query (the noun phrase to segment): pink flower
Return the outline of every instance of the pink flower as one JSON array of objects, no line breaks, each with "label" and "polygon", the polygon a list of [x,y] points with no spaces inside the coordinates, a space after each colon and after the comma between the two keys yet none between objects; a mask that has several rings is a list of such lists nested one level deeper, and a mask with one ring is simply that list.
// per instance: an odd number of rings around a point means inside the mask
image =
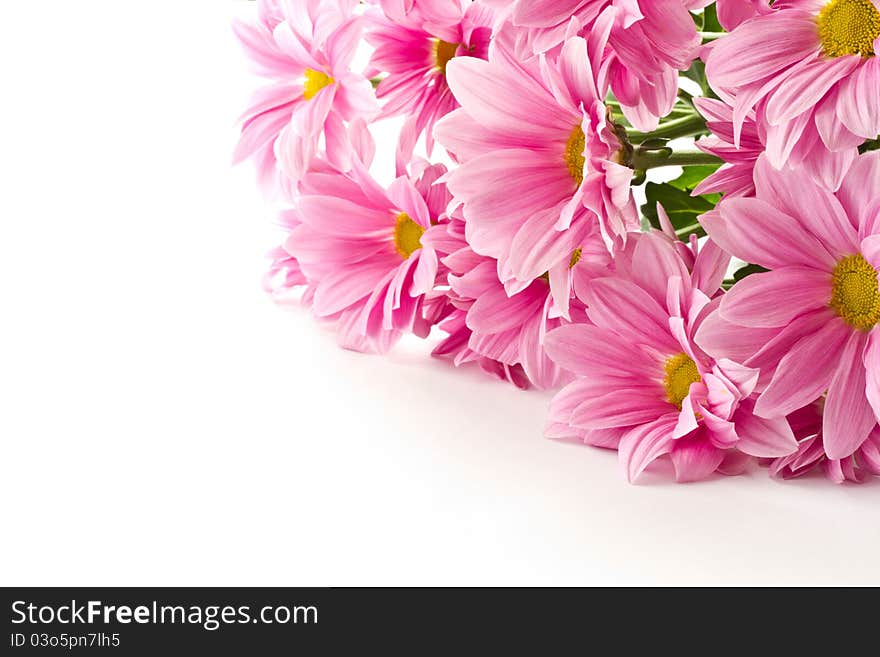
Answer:
[{"label": "pink flower", "polygon": [[521,389],[528,389],[531,384],[521,364],[509,365],[488,357],[481,355],[470,348],[469,344],[472,332],[467,325],[467,312],[446,303],[444,298],[444,315],[437,325],[440,329],[449,335],[432,352],[433,357],[451,360],[457,368],[470,363],[475,363],[485,372],[491,376],[510,383]]},{"label": "pink flower", "polygon": [[707,47],[706,73],[714,89],[734,107],[733,119],[736,144],[740,128],[751,110],[756,110],[757,121],[766,132],[767,155],[774,166],[779,169],[795,155],[796,145],[804,154],[821,144],[830,152],[845,153],[849,164],[855,156],[854,149],[865,140],[875,138],[880,130],[880,105],[876,101],[880,87],[880,62],[874,54],[880,42],[880,11],[875,0],[788,0],[774,3],[771,11],[744,22],[732,32]]},{"label": "pink flower", "polygon": [[[757,123],[754,112],[749,112],[742,126],[737,147],[733,117],[733,108],[724,102],[707,98],[695,98],[694,102],[707,121],[707,125],[712,134],[697,141],[696,145],[702,150],[722,158],[727,164],[701,182],[695,190],[695,195],[722,192],[729,196],[754,195],[753,173],[756,161],[765,150],[767,139],[766,125]],[[793,144],[784,166],[799,170],[817,182],[833,190],[837,189],[858,154],[858,149],[854,147],[835,152],[829,150],[821,139],[803,139]]]},{"label": "pink flower", "polygon": [[[263,279],[263,289],[279,302],[287,302],[297,289],[308,285],[308,281],[303,273],[298,261],[285,249],[280,246],[269,252],[270,266]],[[279,214],[279,225],[283,232],[287,235],[300,225],[297,213],[287,208]],[[307,298],[311,295],[306,293]]]},{"label": "pink flower", "polygon": [[617,448],[628,480],[635,480],[651,462],[668,453],[680,482],[705,478],[714,472],[740,473],[751,456],[761,457],[780,456],[793,452],[797,445],[785,418],[766,420],[753,415],[751,394],[759,376],[757,371],[724,359],[715,361],[697,347],[692,339],[718,292],[729,258],[709,241],[694,259],[692,272],[673,240],[657,231],[632,237],[633,247],[616,258],[618,273],[590,282],[585,299],[590,324],[572,324],[549,333],[544,348],[559,366],[575,373],[579,378],[559,392],[551,404],[547,435],[554,438],[576,438],[594,446]]},{"label": "pink flower", "polygon": [[798,450],[794,454],[773,460],[770,464],[770,471],[773,476],[788,479],[799,477],[821,468],[827,478],[837,483],[849,482],[862,483],[870,476],[880,476],[880,427],[875,428],[867,439],[853,455],[842,459],[830,459],[825,452],[822,435],[822,421],[823,403],[817,402],[795,412],[788,419],[799,442]]},{"label": "pink flower", "polygon": [[736,198],[723,201],[716,211],[701,220],[711,237],[734,256],[772,271],[745,277],[723,298],[716,317],[705,323],[697,342],[716,357],[734,357],[762,372],[755,412],[764,418],[786,415],[826,395],[822,433],[824,449],[830,459],[842,459],[851,455],[864,443],[880,417],[880,292],[877,281],[880,267],[880,207],[875,194],[880,185],[880,152],[860,156],[836,195],[793,170],[775,171],[762,157],[755,166],[756,198]]},{"label": "pink flower", "polygon": [[[435,131],[437,138],[462,164],[449,175],[449,187],[457,203],[463,204],[468,243],[476,253],[498,260],[498,274],[511,293],[527,288],[533,281],[560,264],[569,262],[575,249],[582,248],[590,237],[600,235],[608,242],[622,240],[628,230],[638,227],[637,211],[630,189],[633,171],[621,163],[626,154],[600,98],[591,68],[595,61],[587,52],[595,53],[584,39],[574,38],[567,41],[557,61],[547,58],[519,64],[507,50],[496,44],[489,61],[459,57],[448,64],[448,81],[462,107],[440,121]],[[568,300],[560,297],[557,302],[564,307]]]},{"label": "pink flower", "polygon": [[716,11],[719,22],[724,29],[729,31],[734,29],[748,19],[758,15],[770,13],[769,0],[699,0],[691,4],[690,9],[704,8],[716,1]]},{"label": "pink flower", "polygon": [[734,143],[732,108],[721,101],[707,98],[695,98],[694,102],[697,108],[706,119],[711,135],[697,140],[695,146],[722,159],[727,163],[706,178],[694,189],[694,195],[723,193],[727,196],[754,196],[754,182],[753,177],[755,163],[764,150],[753,115],[748,116],[743,125],[738,148]]},{"label": "pink flower", "polygon": [[383,116],[406,115],[398,150],[398,171],[410,160],[416,142],[421,134],[425,134],[428,157],[433,149],[433,129],[435,122],[458,106],[446,81],[446,67],[451,58],[463,56],[487,59],[492,29],[492,12],[476,2],[453,0],[417,0],[408,8],[396,0],[378,0],[378,6],[367,11],[366,40],[375,48],[370,64],[378,72],[388,73],[376,89],[379,99],[384,101]]},{"label": "pink flower", "polygon": [[[582,290],[590,278],[605,270],[610,261],[607,251],[598,239],[592,241],[593,251],[578,249],[568,260],[515,293],[508,294],[498,277],[498,263],[493,258],[477,255],[465,240],[465,222],[455,218],[447,224],[434,227],[426,233],[424,241],[444,256],[440,260],[449,270],[449,289],[445,292],[447,305],[440,328],[450,335],[435,351],[435,355],[451,357],[456,366],[476,360],[488,371],[502,376],[523,387],[526,381],[541,389],[554,389],[570,377],[547,357],[543,347],[544,336],[551,330],[566,323],[561,310],[554,302],[554,296],[570,297],[573,289]],[[573,309],[583,317],[583,305],[575,299]],[[525,382],[519,375],[520,370],[525,376]],[[550,292],[557,287],[555,295]]]},{"label": "pink flower", "polygon": [[313,291],[310,300],[315,316],[335,323],[341,345],[352,350],[386,352],[406,332],[425,338],[431,328],[422,311],[425,297],[434,287],[438,272],[438,258],[433,248],[421,242],[425,231],[442,219],[449,199],[443,187],[433,184],[446,172],[443,166],[425,166],[414,178],[400,177],[385,191],[374,182],[360,162],[356,160],[350,174],[315,172],[307,174],[302,181],[302,195],[296,199],[295,211],[299,224],[291,232],[283,247],[295,259]]},{"label": "pink flower", "polygon": [[279,170],[296,183],[304,175],[317,151],[320,136],[325,136],[327,158],[341,166],[349,163],[340,161],[346,152],[344,121],[372,117],[379,110],[370,84],[366,78],[348,70],[361,34],[361,18],[351,16],[355,0],[301,0],[297,2],[261,2],[259,18],[255,24],[235,23],[235,31],[259,73],[271,81],[256,93],[243,117],[242,135],[234,155],[235,163],[251,158],[255,161],[263,188],[274,187]]},{"label": "pink flower", "polygon": [[669,113],[676,101],[678,90],[678,72],[689,68],[698,53],[700,40],[688,8],[699,3],[692,0],[519,0],[512,2],[497,0],[492,5],[506,7],[506,11],[498,13],[506,18],[519,55],[523,58],[529,53],[554,53],[575,29],[591,42],[598,35],[603,48],[599,55],[603,66],[595,68],[603,94],[610,88],[621,105],[627,118],[638,130],[649,131],[657,127],[659,118]]}]

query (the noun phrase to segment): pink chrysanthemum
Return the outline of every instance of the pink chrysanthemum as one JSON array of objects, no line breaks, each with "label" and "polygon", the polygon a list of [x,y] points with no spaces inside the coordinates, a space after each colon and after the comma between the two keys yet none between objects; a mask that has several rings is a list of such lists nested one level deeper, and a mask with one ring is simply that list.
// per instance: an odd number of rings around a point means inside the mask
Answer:
[{"label": "pink chrysanthemum", "polygon": [[368,119],[379,111],[369,80],[348,70],[361,34],[361,17],[352,16],[355,0],[306,0],[296,5],[276,1],[259,3],[259,19],[254,25],[236,21],[234,28],[247,53],[262,76],[270,79],[269,83],[256,93],[243,117],[242,135],[233,157],[236,162],[251,158],[255,161],[261,183],[266,189],[275,185],[279,171],[296,183],[308,169],[324,135],[326,156],[341,166],[348,165],[340,160],[346,155],[344,122],[360,118]]},{"label": "pink chrysanthemum", "polygon": [[880,267],[880,206],[875,193],[880,187],[880,152],[860,156],[836,195],[792,170],[775,171],[762,157],[755,166],[756,198],[734,198],[720,203],[718,210],[702,219],[709,235],[734,256],[772,270],[744,278],[723,298],[716,317],[705,324],[697,342],[716,357],[738,358],[747,366],[761,368],[762,378],[755,412],[765,417],[785,416],[827,394],[822,431],[824,450],[831,459],[847,458],[861,446],[880,418],[880,291],[877,274]]},{"label": "pink chrysanthemum", "polygon": [[[425,235],[424,242],[442,254],[441,262],[449,269],[449,289],[445,294],[448,306],[439,327],[450,335],[435,351],[435,355],[451,357],[456,365],[476,361],[489,371],[501,374],[523,388],[517,376],[520,369],[531,384],[542,389],[554,389],[569,377],[547,357],[543,347],[544,337],[548,331],[567,323],[568,307],[563,311],[554,303],[554,297],[570,298],[573,290],[584,290],[588,280],[605,271],[610,263],[609,254],[597,239],[590,243],[599,246],[591,251],[578,249],[566,263],[561,263],[523,289],[509,295],[497,276],[498,263],[494,259],[476,254],[465,240],[465,223],[456,217],[447,224],[433,228]],[[583,305],[575,299],[570,312],[583,318]],[[503,365],[501,372],[494,363]]]},{"label": "pink chrysanthemum", "polygon": [[880,87],[880,62],[875,54],[880,42],[880,0],[789,0],[774,3],[771,11],[746,21],[729,34],[710,45],[706,63],[706,73],[711,84],[734,108],[734,129],[737,143],[740,128],[752,108],[756,111],[758,123],[766,130],[767,155],[776,169],[788,164],[796,146],[802,149],[819,141],[831,152],[851,151],[865,140],[875,138],[880,130],[880,105],[876,101]]},{"label": "pink chrysanthemum", "polygon": [[728,259],[712,242],[706,243],[694,260],[691,272],[673,240],[658,232],[633,236],[634,247],[617,257],[617,274],[591,281],[585,299],[590,324],[573,324],[549,333],[545,346],[553,361],[581,377],[564,388],[552,401],[547,436],[555,438],[576,438],[595,446],[617,448],[628,480],[635,480],[653,460],[669,454],[679,481],[698,480],[718,471],[731,474],[740,472],[751,456],[766,457],[787,455],[797,449],[794,437],[785,419],[766,420],[754,416],[750,396],[758,378],[758,372],[725,359],[714,361],[694,344],[693,337],[721,284]]},{"label": "pink chrysanthemum", "polygon": [[[308,285],[308,281],[303,273],[298,261],[284,247],[280,246],[269,252],[270,265],[263,279],[263,289],[279,302],[286,302],[294,290]],[[289,208],[280,213],[278,223],[283,232],[287,235],[300,225],[297,213]]]},{"label": "pink chrysanthemum", "polygon": [[800,477],[820,468],[828,479],[837,483],[851,482],[862,483],[870,476],[880,476],[880,427],[875,428],[867,439],[853,455],[842,459],[830,459],[825,452],[822,435],[822,402],[817,402],[790,415],[788,420],[793,429],[798,440],[798,450],[793,454],[774,460],[769,464],[771,475],[787,479]]},{"label": "pink chrysanthemum", "polygon": [[694,190],[695,195],[722,193],[729,196],[754,196],[754,182],[753,178],[755,163],[764,150],[753,115],[749,116],[743,125],[738,148],[734,143],[732,108],[721,101],[707,98],[695,98],[694,101],[697,108],[707,121],[707,126],[712,134],[697,140],[696,145],[702,150],[724,160],[726,164],[704,179]]},{"label": "pink chrysanthemum", "polygon": [[487,59],[492,30],[492,12],[480,4],[466,0],[421,0],[408,7],[394,0],[377,0],[378,5],[367,11],[366,40],[375,48],[370,63],[375,72],[388,74],[377,87],[377,94],[383,105],[383,116],[406,115],[406,121],[401,131],[398,150],[398,169],[409,161],[419,136],[425,134],[427,154],[431,155],[433,147],[433,129],[435,122],[459,106],[446,82],[446,68],[449,61],[462,56]]},{"label": "pink chrysanthemum", "polygon": [[[622,164],[623,148],[597,90],[591,67],[596,50],[580,37],[567,41],[557,61],[543,59],[524,64],[516,62],[505,49],[496,45],[489,61],[459,57],[448,64],[448,81],[462,107],[438,122],[436,137],[462,164],[449,175],[449,186],[457,202],[463,204],[468,242],[475,252],[498,260],[498,273],[510,293],[523,289],[542,275],[565,261],[592,236],[598,236],[597,223],[606,241],[622,240],[628,230],[638,226],[637,210],[629,187],[634,171]],[[562,307],[568,299],[556,299]]]},{"label": "pink chrysanthemum", "polygon": [[434,249],[421,243],[426,229],[442,220],[449,199],[443,187],[434,183],[446,172],[442,165],[426,166],[414,178],[400,177],[386,191],[375,183],[360,163],[356,161],[350,174],[311,172],[302,179],[302,195],[296,199],[295,212],[299,224],[291,232],[283,247],[295,259],[313,291],[310,300],[315,316],[335,322],[341,346],[360,351],[386,352],[406,332],[426,338],[431,328],[422,311],[425,296],[433,290],[438,272],[438,259]]},{"label": "pink chrysanthemum", "polygon": [[492,4],[500,8],[499,15],[508,22],[502,30],[510,33],[515,41],[517,54],[524,58],[530,53],[553,53],[575,30],[588,39],[594,34],[606,34],[601,54],[602,68],[597,68],[603,93],[611,88],[629,120],[638,130],[649,131],[657,126],[659,118],[669,113],[676,101],[678,90],[678,72],[687,69],[698,54],[700,40],[688,9],[700,3],[695,0],[536,0],[496,0]]},{"label": "pink chrysanthemum", "polygon": [[[694,191],[695,195],[722,192],[729,196],[754,195],[754,166],[759,156],[764,153],[767,137],[765,125],[756,123],[754,112],[750,112],[741,127],[738,148],[734,133],[733,108],[724,102],[707,98],[695,98],[694,102],[701,113],[707,120],[707,126],[713,134],[697,141],[696,145],[702,150],[723,159],[727,164],[703,180]],[[821,139],[803,139],[791,145],[791,152],[787,154],[786,167],[798,170],[833,190],[838,188],[847,172],[858,155],[858,149],[853,147],[835,152],[829,150]]]}]

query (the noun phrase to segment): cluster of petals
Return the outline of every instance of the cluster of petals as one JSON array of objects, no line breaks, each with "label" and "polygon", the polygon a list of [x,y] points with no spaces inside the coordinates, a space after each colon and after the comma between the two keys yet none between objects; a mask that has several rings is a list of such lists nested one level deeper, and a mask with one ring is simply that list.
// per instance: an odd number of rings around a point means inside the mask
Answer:
[{"label": "cluster of petals", "polygon": [[687,69],[699,53],[700,39],[689,10],[706,3],[693,0],[492,0],[488,3],[495,6],[501,30],[510,33],[521,59],[532,53],[550,53],[559,48],[574,32],[588,38],[594,34],[606,35],[601,44],[599,75],[603,92],[611,90],[621,105],[629,121],[640,130],[650,130],[657,126],[659,118],[669,113],[676,101],[679,72]]},{"label": "cluster of petals", "polygon": [[296,261],[312,292],[309,299],[314,315],[336,325],[340,344],[349,349],[382,353],[388,351],[402,335],[411,333],[425,338],[431,329],[422,309],[426,296],[434,289],[439,269],[438,256],[434,249],[421,241],[425,231],[443,221],[448,200],[444,190],[434,184],[445,172],[444,165],[424,165],[416,175],[401,175],[386,190],[371,177],[364,164],[356,160],[349,174],[334,172],[310,172],[303,178],[294,211],[299,223],[290,231],[283,248]]},{"label": "cluster of petals", "polygon": [[739,146],[740,130],[753,111],[761,128],[768,158],[776,168],[806,162],[824,169],[822,176],[837,187],[857,154],[857,148],[866,140],[876,138],[880,130],[880,104],[877,100],[880,89],[880,61],[875,54],[880,46],[880,4],[875,0],[780,0],[764,11],[740,24],[729,34],[707,46],[706,73],[715,90],[732,108],[734,143]]},{"label": "cluster of petals", "polygon": [[833,460],[852,456],[875,430],[880,419],[880,290],[877,283],[880,266],[880,204],[875,193],[880,185],[880,152],[862,154],[836,193],[791,170],[776,171],[762,156],[756,166],[756,195],[752,198],[730,198],[702,220],[712,239],[732,255],[770,270],[746,277],[727,293],[697,336],[698,343],[715,357],[728,357],[761,371],[755,413],[766,418],[790,414],[822,397],[824,406],[821,436],[825,454]]},{"label": "cluster of petals", "polygon": [[259,0],[259,19],[253,23],[239,21],[234,24],[235,31],[256,71],[269,81],[255,93],[243,117],[242,135],[235,152],[235,161],[255,160],[261,184],[270,190],[279,183],[279,175],[283,176],[282,183],[299,181],[312,163],[323,136],[327,157],[345,169],[349,163],[343,161],[347,154],[345,122],[370,118],[379,111],[369,80],[350,69],[362,32],[362,18],[352,14],[355,0],[306,0],[295,3],[278,0]]},{"label": "cluster of petals", "polygon": [[[778,481],[818,473],[839,484],[880,477],[880,150],[880,7],[880,0],[287,0],[256,0],[253,20],[235,22],[234,30],[262,84],[244,112],[234,159],[255,164],[260,185],[275,204],[283,238],[272,252],[263,287],[277,300],[303,305],[350,350],[385,354],[405,336],[434,340],[432,355],[458,366],[471,365],[514,386],[552,391],[545,436],[616,451],[626,480],[635,481],[665,461],[682,483],[764,467]],[[642,218],[637,200],[647,170],[673,163],[693,168],[676,183],[649,188]],[[376,158],[378,121],[396,131],[378,144],[394,158]],[[695,137],[697,150],[678,154],[677,137]]]},{"label": "cluster of petals", "polygon": [[595,446],[617,449],[627,478],[634,481],[656,458],[669,454],[678,481],[701,480],[714,472],[739,474],[754,456],[765,458],[789,455],[796,447],[794,435],[784,416],[767,419],[755,415],[753,394],[760,372],[727,359],[714,359],[699,348],[693,339],[716,300],[730,258],[712,242],[683,255],[673,239],[658,231],[634,236],[626,253],[618,254],[615,273],[592,280],[585,296],[588,322],[561,327],[548,335],[545,348],[556,362],[579,377],[556,396],[551,405],[547,434],[554,438],[575,438]]},{"label": "cluster of petals", "polygon": [[[577,251],[577,256],[555,267],[545,275],[534,280],[525,288],[510,295],[498,277],[498,263],[495,259],[477,254],[466,240],[466,225],[462,219],[455,217],[447,223],[433,227],[422,240],[441,254],[441,262],[448,271],[448,290],[443,294],[444,308],[440,310],[442,319],[438,327],[449,335],[435,350],[435,355],[452,358],[456,365],[475,361],[522,387],[531,385],[541,389],[554,389],[571,377],[549,358],[542,346],[549,331],[584,316],[584,307],[577,293],[583,294],[590,280],[607,270],[610,265],[610,256],[600,240],[591,240],[592,251],[588,248]],[[556,304],[554,298],[565,298],[567,302],[564,308]]]},{"label": "cluster of petals", "polygon": [[[448,176],[448,185],[465,218],[467,241],[476,253],[498,260],[498,275],[510,293],[515,293],[561,264],[570,262],[574,252],[590,240],[599,239],[609,244],[623,241],[629,231],[638,227],[638,215],[630,188],[634,171],[622,163],[624,145],[608,118],[607,109],[597,89],[593,66],[598,52],[585,38],[575,37],[568,39],[557,57],[543,56],[522,63],[502,44],[496,44],[488,61],[463,57],[449,63],[446,77],[462,107],[441,120],[435,131],[438,141],[454,155],[460,164]],[[556,299],[564,309],[568,300]]]},{"label": "cluster of petals", "polygon": [[459,105],[446,82],[446,65],[455,57],[487,58],[492,33],[493,13],[488,7],[468,0],[427,0],[415,3],[406,3],[399,0],[375,0],[376,6],[367,10],[365,39],[374,49],[370,62],[371,69],[382,77],[377,87],[377,97],[382,103],[382,117],[401,115],[407,117],[400,136],[398,151],[398,171],[405,167],[411,157],[418,138],[424,134],[428,157],[433,153],[433,127],[437,121]]}]

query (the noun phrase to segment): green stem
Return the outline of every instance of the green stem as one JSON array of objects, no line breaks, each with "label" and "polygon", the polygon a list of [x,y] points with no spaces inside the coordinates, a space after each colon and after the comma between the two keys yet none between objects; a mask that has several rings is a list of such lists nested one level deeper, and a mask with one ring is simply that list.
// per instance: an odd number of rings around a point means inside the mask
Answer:
[{"label": "green stem", "polygon": [[723,160],[713,155],[699,151],[682,151],[669,153],[663,152],[642,152],[636,151],[633,155],[632,162],[633,168],[637,170],[648,170],[654,168],[670,166],[689,166],[723,164]]},{"label": "green stem", "polygon": [[727,33],[724,32],[700,32],[698,33],[704,42],[714,41],[722,37]]},{"label": "green stem", "polygon": [[635,131],[628,132],[628,136],[631,143],[636,144],[640,143],[648,139],[654,139],[658,138],[669,139],[699,135],[708,132],[705,119],[701,116],[695,113],[694,114],[669,121],[658,126],[658,128],[649,133],[643,133]]}]

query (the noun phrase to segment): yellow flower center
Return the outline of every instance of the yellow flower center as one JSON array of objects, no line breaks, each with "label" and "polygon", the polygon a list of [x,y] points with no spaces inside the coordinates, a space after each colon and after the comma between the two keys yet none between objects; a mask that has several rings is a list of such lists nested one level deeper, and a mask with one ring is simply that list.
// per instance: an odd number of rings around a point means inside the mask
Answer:
[{"label": "yellow flower center", "polygon": [[566,144],[564,158],[570,174],[579,186],[583,183],[583,172],[586,161],[585,155],[586,141],[585,135],[580,125],[577,125],[573,130]]},{"label": "yellow flower center", "polygon": [[681,353],[666,360],[664,367],[665,371],[664,388],[669,402],[680,409],[683,401],[689,393],[691,384],[698,383],[702,380],[695,362],[686,353]]},{"label": "yellow flower center", "polygon": [[572,254],[569,265],[570,269],[574,268],[580,261],[582,257],[583,249],[581,248],[576,248]]},{"label": "yellow flower center", "polygon": [[878,284],[878,273],[862,255],[854,255],[842,259],[836,267],[833,274],[831,307],[851,326],[860,330],[869,331],[880,322],[880,284]]},{"label": "yellow flower center", "polygon": [[864,57],[874,56],[873,42],[880,36],[880,12],[870,0],[830,0],[821,11],[817,19],[819,33],[824,53],[831,57],[859,54]]},{"label": "yellow flower center", "polygon": [[305,69],[304,96],[305,100],[310,100],[316,96],[322,89],[334,83],[335,79],[322,72],[311,69]]},{"label": "yellow flower center", "polygon": [[455,57],[459,46],[459,44],[451,43],[438,39],[437,38],[434,47],[435,67],[445,74],[448,62]]},{"label": "yellow flower center", "polygon": [[405,213],[399,213],[396,218],[396,223],[394,233],[394,242],[396,250],[404,259],[408,259],[414,252],[422,248],[420,240],[425,231],[424,228],[414,221]]}]

